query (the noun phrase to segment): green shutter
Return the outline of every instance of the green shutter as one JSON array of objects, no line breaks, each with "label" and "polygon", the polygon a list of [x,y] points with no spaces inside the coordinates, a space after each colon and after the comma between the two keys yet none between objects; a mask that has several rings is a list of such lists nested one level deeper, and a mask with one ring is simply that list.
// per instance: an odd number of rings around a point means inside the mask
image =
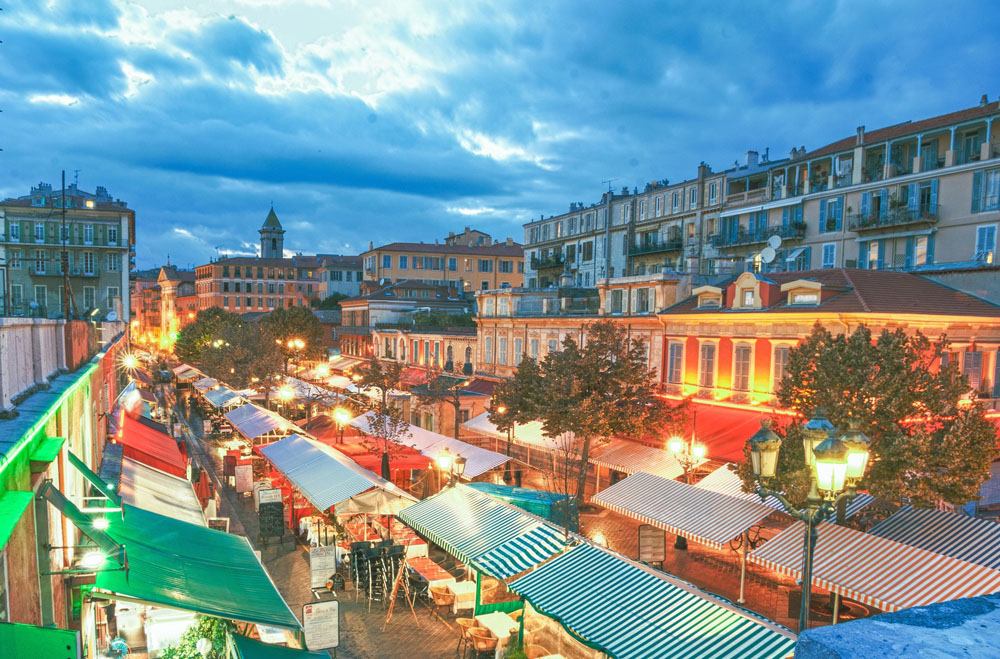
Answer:
[{"label": "green shutter", "polygon": [[935,234],[931,233],[928,237],[926,255],[926,264],[929,265],[934,263]]},{"label": "green shutter", "polygon": [[982,210],[981,205],[982,171],[976,171],[974,173],[972,189],[971,212],[979,212]]},{"label": "green shutter", "polygon": [[826,198],[820,201],[819,218],[819,233],[825,233],[826,231],[827,201]]}]

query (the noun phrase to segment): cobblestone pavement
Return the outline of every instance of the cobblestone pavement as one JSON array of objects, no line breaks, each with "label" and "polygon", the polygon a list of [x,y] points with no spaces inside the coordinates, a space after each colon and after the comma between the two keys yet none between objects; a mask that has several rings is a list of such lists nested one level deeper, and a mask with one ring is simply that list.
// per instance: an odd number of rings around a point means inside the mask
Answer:
[{"label": "cobblestone pavement", "polygon": [[[356,601],[354,590],[338,593],[341,604],[341,646],[336,653],[337,659],[425,659],[454,656],[458,635],[457,626],[450,620],[444,621],[420,602],[415,607],[417,621],[405,603],[397,602],[392,618],[383,633],[382,628],[386,618],[386,611],[379,603],[373,604],[370,613],[364,595]],[[222,482],[222,462],[209,443],[204,443],[194,432],[202,426],[195,415],[189,428],[183,435],[193,461],[207,470],[219,493],[220,503],[219,515],[230,517],[230,531],[247,536],[253,546],[261,552],[261,559],[281,594],[297,618],[301,619],[302,605],[317,600],[309,587],[308,550],[289,535],[281,542],[271,541],[266,545],[258,546],[256,513],[249,498],[240,497]]]}]

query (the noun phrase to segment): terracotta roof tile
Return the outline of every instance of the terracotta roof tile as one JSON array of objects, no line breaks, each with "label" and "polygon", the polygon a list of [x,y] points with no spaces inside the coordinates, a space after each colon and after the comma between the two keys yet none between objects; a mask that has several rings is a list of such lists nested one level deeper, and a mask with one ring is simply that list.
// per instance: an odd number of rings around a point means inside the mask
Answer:
[{"label": "terracotta roof tile", "polygon": [[504,242],[496,243],[489,246],[476,246],[472,247],[456,245],[398,242],[381,246],[367,252],[384,251],[422,252],[450,254],[487,255],[499,256],[523,257],[523,246],[516,242],[509,246]]}]

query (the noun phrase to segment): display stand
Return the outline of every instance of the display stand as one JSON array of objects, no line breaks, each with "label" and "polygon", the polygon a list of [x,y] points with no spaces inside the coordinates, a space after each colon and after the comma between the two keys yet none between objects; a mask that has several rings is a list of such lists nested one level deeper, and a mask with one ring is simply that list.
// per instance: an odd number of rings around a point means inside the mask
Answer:
[{"label": "display stand", "polygon": [[401,582],[404,592],[404,598],[408,604],[415,621],[415,625],[419,628],[419,622],[417,618],[413,604],[410,598],[408,585],[404,577],[407,568],[405,559],[400,562],[400,568],[396,576],[390,598],[390,603],[385,621],[381,630],[384,632],[388,623],[392,616],[397,595]]}]

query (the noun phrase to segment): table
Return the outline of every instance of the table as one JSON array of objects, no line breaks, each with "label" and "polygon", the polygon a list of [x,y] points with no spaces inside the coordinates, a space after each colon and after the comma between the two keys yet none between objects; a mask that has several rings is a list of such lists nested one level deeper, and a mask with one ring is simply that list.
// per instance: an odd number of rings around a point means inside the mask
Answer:
[{"label": "table", "polygon": [[453,606],[453,613],[457,613],[461,609],[474,609],[475,605],[476,589],[476,582],[471,580],[451,583],[446,586],[455,596],[455,602]]},{"label": "table", "polygon": [[428,547],[426,542],[422,539],[407,525],[396,518],[391,518],[389,528],[389,535],[396,543],[406,547],[406,557],[428,556]]},{"label": "table", "polygon": [[406,559],[406,564],[415,571],[428,582],[429,587],[447,586],[449,584],[457,582],[455,577],[450,574],[433,561],[426,557],[414,557]]},{"label": "table", "polygon": [[480,625],[490,631],[498,640],[496,651],[496,657],[499,659],[503,656],[505,647],[509,640],[511,634],[517,631],[519,625],[507,614],[499,611],[495,611],[490,613],[478,615],[475,618]]}]

